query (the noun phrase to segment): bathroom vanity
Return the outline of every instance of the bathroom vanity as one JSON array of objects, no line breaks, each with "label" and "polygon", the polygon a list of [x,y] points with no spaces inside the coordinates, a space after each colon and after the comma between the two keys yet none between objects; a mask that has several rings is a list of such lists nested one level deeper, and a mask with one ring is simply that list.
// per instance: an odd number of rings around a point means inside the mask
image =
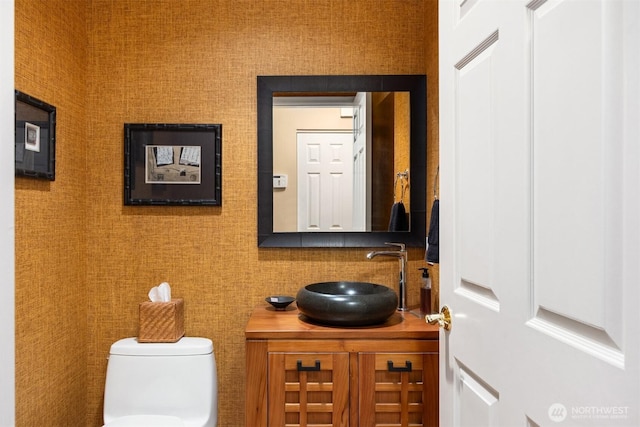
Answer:
[{"label": "bathroom vanity", "polygon": [[384,324],[364,327],[332,327],[313,323],[300,314],[295,306],[279,312],[267,305],[260,305],[254,309],[245,329],[246,345],[246,425],[260,427],[320,425],[352,427],[386,425],[409,426],[438,426],[438,327],[427,324],[423,319],[409,312],[395,312]]}]

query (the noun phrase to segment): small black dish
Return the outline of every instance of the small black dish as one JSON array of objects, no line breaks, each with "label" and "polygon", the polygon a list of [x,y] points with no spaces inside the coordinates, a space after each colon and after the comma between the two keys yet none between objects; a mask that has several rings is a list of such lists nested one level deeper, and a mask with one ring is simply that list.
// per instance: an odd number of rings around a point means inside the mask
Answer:
[{"label": "small black dish", "polygon": [[286,310],[287,306],[289,306],[296,299],[289,296],[270,296],[266,298],[265,297],[265,301],[272,305],[276,310]]}]

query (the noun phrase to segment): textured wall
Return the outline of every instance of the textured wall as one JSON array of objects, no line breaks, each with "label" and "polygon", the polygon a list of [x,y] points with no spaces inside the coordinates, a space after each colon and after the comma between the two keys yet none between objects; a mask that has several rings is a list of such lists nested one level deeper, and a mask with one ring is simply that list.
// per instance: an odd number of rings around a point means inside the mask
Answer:
[{"label": "textured wall", "polygon": [[87,312],[85,239],[87,198],[86,171],[87,134],[86,85],[87,38],[84,24],[88,10],[84,2],[60,0],[35,1],[15,0],[15,84],[16,88],[57,107],[57,138],[56,181],[50,181],[16,177],[15,203],[16,217],[16,422],[18,426],[50,425],[55,426],[83,425],[86,419],[87,403]]},{"label": "textured wall", "polygon": [[[119,0],[57,1],[16,0],[16,87],[58,106],[60,138],[58,176],[53,184],[21,180],[16,185],[17,365],[17,396],[20,425],[77,425],[100,426],[107,351],[112,341],[137,334],[138,303],[145,300],[148,289],[164,280],[172,285],[174,295],[185,299],[185,324],[188,335],[211,337],[214,342],[219,374],[219,426],[244,426],[244,327],[252,308],[270,294],[292,294],[307,282],[342,279],[371,281],[393,285],[397,279],[397,261],[390,259],[365,260],[366,249],[320,250],[257,249],[256,233],[256,76],[282,74],[408,74],[437,73],[437,17],[435,0],[389,0],[320,0],[262,0]],[[223,207],[127,207],[122,204],[123,168],[123,126],[125,122],[223,123]],[[411,250],[409,276],[410,303],[417,303],[422,250]],[[437,105],[429,98],[429,139],[437,126]],[[429,74],[429,97],[436,89]],[[42,53],[31,55],[43,45]]]},{"label": "textured wall", "polygon": [[[428,143],[427,152],[427,228],[431,220],[431,205],[434,200],[434,192],[439,195],[439,181],[436,176],[439,165],[439,98],[439,72],[438,49],[438,9],[437,0],[425,0],[426,16],[424,33],[425,37],[425,61],[427,80],[427,139]],[[432,306],[434,311],[438,312],[440,307],[439,294],[440,281],[439,276],[439,263],[429,268],[432,279]]]}]

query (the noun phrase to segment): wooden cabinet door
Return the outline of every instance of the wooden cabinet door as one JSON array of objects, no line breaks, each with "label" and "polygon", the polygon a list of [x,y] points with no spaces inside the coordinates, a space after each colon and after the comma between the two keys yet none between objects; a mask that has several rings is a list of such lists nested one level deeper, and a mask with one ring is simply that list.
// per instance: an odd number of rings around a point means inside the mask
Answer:
[{"label": "wooden cabinet door", "polygon": [[349,353],[274,353],[268,353],[268,423],[269,427],[298,426],[320,426],[349,427]]},{"label": "wooden cabinet door", "polygon": [[423,426],[438,426],[438,353],[359,353],[359,427],[388,426],[414,427]]}]

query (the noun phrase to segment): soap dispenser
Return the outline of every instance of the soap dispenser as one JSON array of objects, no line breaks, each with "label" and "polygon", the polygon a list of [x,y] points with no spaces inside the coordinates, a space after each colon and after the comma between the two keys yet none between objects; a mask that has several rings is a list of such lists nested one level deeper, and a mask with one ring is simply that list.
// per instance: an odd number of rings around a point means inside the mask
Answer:
[{"label": "soap dispenser", "polygon": [[431,280],[428,268],[421,268],[418,270],[422,270],[422,282],[420,292],[420,310],[422,314],[432,314],[431,301]]}]

